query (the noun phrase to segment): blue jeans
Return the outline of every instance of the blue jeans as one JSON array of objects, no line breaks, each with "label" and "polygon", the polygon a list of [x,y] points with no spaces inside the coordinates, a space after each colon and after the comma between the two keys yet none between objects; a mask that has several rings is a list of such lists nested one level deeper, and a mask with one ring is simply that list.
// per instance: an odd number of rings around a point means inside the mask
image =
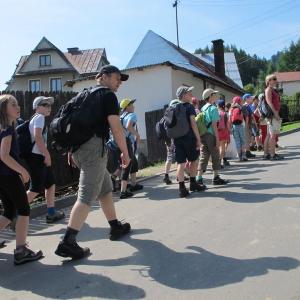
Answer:
[{"label": "blue jeans", "polygon": [[233,125],[233,131],[232,129],[233,136],[235,140],[237,151],[239,155],[243,147],[245,147],[245,132],[244,125],[242,124],[238,125]]}]

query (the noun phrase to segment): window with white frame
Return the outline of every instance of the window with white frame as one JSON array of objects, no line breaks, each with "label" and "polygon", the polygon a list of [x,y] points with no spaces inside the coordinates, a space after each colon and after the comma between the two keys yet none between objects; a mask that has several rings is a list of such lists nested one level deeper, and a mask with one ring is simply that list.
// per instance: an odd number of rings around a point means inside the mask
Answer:
[{"label": "window with white frame", "polygon": [[39,63],[41,67],[46,66],[51,66],[51,56],[49,55],[40,55],[39,58]]},{"label": "window with white frame", "polygon": [[62,89],[61,78],[51,78],[50,81],[50,91],[54,91],[52,92],[58,91],[62,91]]},{"label": "window with white frame", "polygon": [[41,90],[41,87],[40,80],[29,80],[29,91],[33,92],[37,92]]}]

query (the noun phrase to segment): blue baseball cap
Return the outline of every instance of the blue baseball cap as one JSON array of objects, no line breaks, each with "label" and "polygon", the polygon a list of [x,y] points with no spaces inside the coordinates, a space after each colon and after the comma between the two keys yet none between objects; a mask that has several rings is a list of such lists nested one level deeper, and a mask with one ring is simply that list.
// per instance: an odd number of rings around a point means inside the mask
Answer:
[{"label": "blue baseball cap", "polygon": [[226,106],[225,105],[225,100],[221,99],[217,100],[217,106],[222,107]]},{"label": "blue baseball cap", "polygon": [[244,102],[247,98],[252,97],[252,95],[248,93],[244,94],[242,98]]}]

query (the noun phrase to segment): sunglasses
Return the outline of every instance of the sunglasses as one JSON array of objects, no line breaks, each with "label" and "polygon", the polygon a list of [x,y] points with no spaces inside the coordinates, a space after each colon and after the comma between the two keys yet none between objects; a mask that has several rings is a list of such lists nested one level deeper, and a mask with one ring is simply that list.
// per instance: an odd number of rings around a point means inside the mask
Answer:
[{"label": "sunglasses", "polygon": [[42,103],[38,106],[47,107],[51,107],[51,104],[47,103]]}]

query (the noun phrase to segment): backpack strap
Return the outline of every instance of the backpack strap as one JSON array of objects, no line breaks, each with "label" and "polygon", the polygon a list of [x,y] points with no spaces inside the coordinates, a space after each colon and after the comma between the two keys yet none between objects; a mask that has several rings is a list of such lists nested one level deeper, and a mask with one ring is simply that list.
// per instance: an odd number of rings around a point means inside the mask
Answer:
[{"label": "backpack strap", "polygon": [[[212,107],[212,104],[208,105],[203,111],[204,115],[205,113],[208,109],[211,105]],[[210,122],[207,124],[206,125],[207,128],[211,127],[212,123],[213,122]]]}]

